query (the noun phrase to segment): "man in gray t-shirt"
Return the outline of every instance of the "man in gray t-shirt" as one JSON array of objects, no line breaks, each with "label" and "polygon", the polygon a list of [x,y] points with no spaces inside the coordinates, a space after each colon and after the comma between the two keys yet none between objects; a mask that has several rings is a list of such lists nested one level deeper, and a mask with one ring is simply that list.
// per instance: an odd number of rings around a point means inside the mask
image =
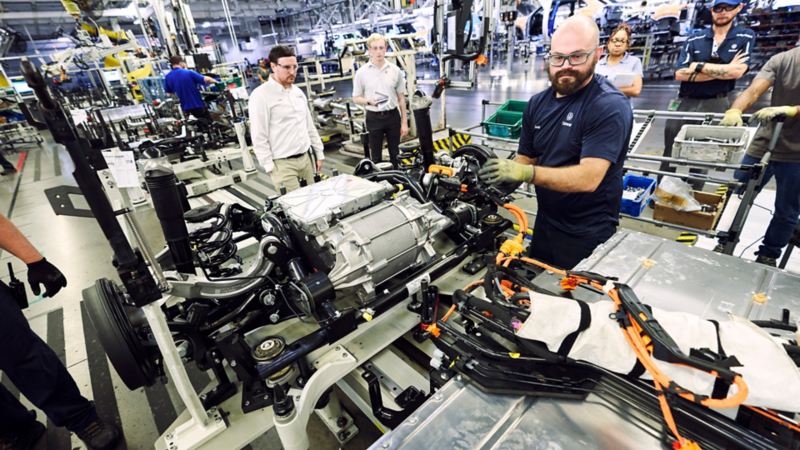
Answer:
[{"label": "man in gray t-shirt", "polygon": [[[770,106],[757,111],[752,117],[763,122],[741,162],[744,164],[753,164],[759,162],[767,150],[774,128],[773,119],[780,115],[786,116],[784,126],[775,148],[771,155],[762,186],[774,175],[776,179],[776,190],[775,211],[765,234],[764,240],[757,253],[757,262],[775,266],[782,249],[789,241],[800,217],[800,116],[800,48],[795,48],[772,56],[744,92],[737,98],[720,123],[727,126],[742,126],[742,112],[752,106],[769,88],[773,87]],[[737,180],[743,181],[747,174],[737,173]]]},{"label": "man in gray t-shirt", "polygon": [[375,32],[367,38],[367,45],[370,58],[369,62],[358,69],[353,79],[353,102],[366,107],[366,126],[368,133],[368,144],[373,162],[382,162],[384,136],[386,140],[391,162],[396,169],[399,165],[398,156],[400,139],[408,133],[408,121],[406,112],[405,87],[405,78],[400,68],[385,59],[388,42],[387,38]]}]

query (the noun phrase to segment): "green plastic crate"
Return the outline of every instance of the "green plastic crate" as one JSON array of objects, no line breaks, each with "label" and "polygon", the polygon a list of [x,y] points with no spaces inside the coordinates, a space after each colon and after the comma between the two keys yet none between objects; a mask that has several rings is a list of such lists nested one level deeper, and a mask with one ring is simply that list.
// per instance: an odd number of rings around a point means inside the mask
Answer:
[{"label": "green plastic crate", "polygon": [[519,137],[522,126],[523,113],[503,111],[498,110],[482,123],[484,132],[490,136],[515,139]]},{"label": "green plastic crate", "polygon": [[500,111],[520,113],[524,113],[527,107],[528,103],[527,101],[515,100],[508,100],[500,106],[497,110]]}]

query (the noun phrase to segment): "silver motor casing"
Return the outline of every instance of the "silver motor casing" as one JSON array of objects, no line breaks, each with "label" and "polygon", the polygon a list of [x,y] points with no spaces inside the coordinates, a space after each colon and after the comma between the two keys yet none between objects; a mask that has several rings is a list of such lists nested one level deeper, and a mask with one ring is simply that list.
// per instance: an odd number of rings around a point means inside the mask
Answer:
[{"label": "silver motor casing", "polygon": [[305,187],[279,198],[276,203],[281,206],[290,222],[314,241],[316,247],[329,254],[335,262],[328,275],[335,289],[353,291],[363,300],[374,292],[375,286],[404,271],[430,261],[435,253],[432,245],[436,236],[451,224],[450,220],[436,210],[432,203],[421,204],[406,191],[400,192],[391,200],[384,200],[385,195],[392,187],[386,182],[377,183],[348,175],[341,175],[310,186]]}]

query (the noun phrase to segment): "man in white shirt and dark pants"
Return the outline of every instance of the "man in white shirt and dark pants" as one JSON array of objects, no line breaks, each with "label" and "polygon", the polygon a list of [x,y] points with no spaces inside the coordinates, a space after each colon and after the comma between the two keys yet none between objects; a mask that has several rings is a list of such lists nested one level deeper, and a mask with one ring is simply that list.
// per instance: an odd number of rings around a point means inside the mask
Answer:
[{"label": "man in white shirt and dark pants", "polygon": [[[309,184],[314,183],[314,173],[321,171],[324,159],[323,144],[317,130],[305,95],[298,87],[293,85],[298,68],[296,56],[292,48],[278,45],[272,48],[269,54],[271,72],[268,81],[257,87],[249,97],[249,109],[251,136],[256,159],[270,176],[276,188],[285,187],[287,192],[300,188],[300,180],[304,180]],[[315,157],[315,163],[311,158],[309,150],[313,150]]]},{"label": "man in white shirt and dark pants", "polygon": [[367,43],[370,60],[367,64],[359,68],[354,78],[353,99],[355,103],[367,107],[366,120],[371,158],[374,162],[380,162],[382,158],[382,150],[385,135],[391,163],[398,168],[398,157],[400,138],[408,134],[408,123],[406,111],[405,92],[405,82],[403,74],[399,67],[385,60],[385,56],[388,42],[384,36],[376,33],[368,36]]}]

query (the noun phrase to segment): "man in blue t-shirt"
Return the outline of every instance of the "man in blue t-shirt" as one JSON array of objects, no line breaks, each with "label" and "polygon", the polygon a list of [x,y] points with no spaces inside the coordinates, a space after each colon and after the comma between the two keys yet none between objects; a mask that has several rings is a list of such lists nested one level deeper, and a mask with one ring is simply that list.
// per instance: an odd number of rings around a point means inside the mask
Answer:
[{"label": "man in blue t-shirt", "polygon": [[172,69],[165,77],[164,85],[166,93],[177,95],[180,101],[182,111],[186,117],[191,115],[199,119],[211,120],[208,110],[199,92],[199,86],[206,84],[211,84],[217,82],[214,78],[202,75],[194,71],[184,68],[184,60],[179,56],[171,56],[170,61]]},{"label": "man in blue t-shirt", "polygon": [[[676,65],[675,80],[681,82],[677,99],[673,99],[668,107],[669,110],[689,112],[720,113],[724,112],[729,108],[730,102],[729,95],[734,90],[736,81],[744,76],[748,69],[749,58],[755,47],[755,34],[752,30],[734,25],[734,20],[747,3],[740,0],[714,0],[711,10],[712,27],[695,33],[688,38],[683,46]],[[664,149],[663,156],[671,158],[674,141],[683,125],[697,122],[672,119],[666,122],[664,137]],[[688,180],[695,190],[703,190],[704,182],[699,180]],[[661,162],[660,171],[674,172],[677,170],[667,162]],[[688,171],[692,174],[706,175],[707,169],[692,168]]]},{"label": "man in blue t-shirt", "polygon": [[622,169],[631,132],[633,119],[629,100],[604,77],[594,74],[594,69],[603,49],[599,45],[599,31],[595,23],[585,16],[574,16],[565,21],[553,35],[550,52],[546,57],[551,87],[531,97],[524,115],[518,153],[514,160],[490,159],[478,173],[488,183],[528,182],[534,184],[537,193],[538,209],[529,256],[563,268],[572,268],[616,232],[622,192]]}]

